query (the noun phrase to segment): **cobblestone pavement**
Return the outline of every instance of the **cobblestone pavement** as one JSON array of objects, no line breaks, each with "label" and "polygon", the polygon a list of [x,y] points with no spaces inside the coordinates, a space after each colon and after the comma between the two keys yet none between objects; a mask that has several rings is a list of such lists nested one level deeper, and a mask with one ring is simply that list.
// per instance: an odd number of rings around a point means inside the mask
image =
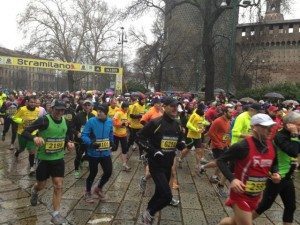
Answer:
[{"label": "cobblestone pavement", "polygon": [[[73,162],[75,153],[71,152],[67,153],[65,158],[66,166],[62,204],[61,212],[67,219],[69,224],[79,225],[88,224],[122,224],[126,225],[137,224],[141,224],[140,216],[153,192],[153,181],[149,180],[145,194],[143,195],[139,192],[138,185],[139,178],[143,175],[144,167],[138,160],[137,151],[131,152],[129,163],[132,168],[131,172],[123,172],[120,156],[120,152],[113,152],[113,163],[114,165],[113,174],[109,182],[105,187],[105,191],[108,196],[107,202],[97,202],[93,204],[88,204],[84,202],[83,197],[85,182],[87,175],[87,167],[83,168],[82,178],[76,180],[74,177],[74,169]],[[28,167],[27,152],[23,152],[19,157],[18,163],[16,162],[13,155],[13,151],[8,149],[9,145],[8,141],[0,142],[0,224],[26,225],[41,224],[50,224],[50,218],[52,195],[53,188],[49,180],[46,189],[39,193],[39,204],[35,207],[30,206],[29,199],[30,189],[36,178],[28,176]],[[212,185],[207,179],[213,171],[208,171],[207,174],[200,178],[194,174],[194,159],[191,153],[183,163],[183,169],[177,169],[177,176],[180,187],[179,190],[173,190],[173,193],[176,198],[180,199],[181,203],[178,207],[169,206],[164,209],[156,216],[155,224],[164,225],[177,225],[181,224],[192,225],[204,225],[208,224],[213,225],[217,224],[220,219],[231,213],[230,208],[224,206],[224,199],[218,197]],[[254,223],[258,225],[281,224],[282,208],[282,203],[279,198],[269,211]],[[297,191],[297,210],[295,214],[295,224],[300,224],[300,173],[297,173],[295,184]],[[100,170],[98,176],[102,173]]]}]

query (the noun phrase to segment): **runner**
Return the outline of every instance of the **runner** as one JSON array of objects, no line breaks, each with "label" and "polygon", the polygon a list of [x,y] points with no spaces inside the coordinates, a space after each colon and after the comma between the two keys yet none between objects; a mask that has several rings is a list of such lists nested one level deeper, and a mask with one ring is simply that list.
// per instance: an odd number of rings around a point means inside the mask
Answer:
[{"label": "runner", "polygon": [[[26,127],[22,135],[24,139],[33,141],[38,148],[37,157],[39,161],[36,172],[36,179],[37,181],[33,186],[31,190],[31,197],[30,201],[32,206],[36,206],[38,202],[38,192],[44,189],[48,178],[51,177],[54,189],[52,200],[53,210],[51,222],[55,224],[63,224],[67,222],[61,215],[59,211],[62,197],[63,179],[65,170],[64,155],[64,150],[65,144],[69,151],[74,149],[74,144],[69,140],[67,134],[69,131],[65,120],[63,117],[65,106],[64,102],[58,100],[54,100],[51,105],[52,108],[51,113],[36,120],[30,126]],[[34,130],[38,130],[38,136],[32,134]]]},{"label": "runner", "polygon": [[[262,191],[264,190],[266,181],[269,177],[269,172],[272,172],[270,178],[279,180],[280,176],[275,169],[275,151],[271,142],[268,138],[270,133],[270,129],[275,123],[268,115],[259,113],[251,118],[251,124],[253,135],[231,146],[221,157],[216,160],[219,168],[223,174],[230,182],[230,195],[226,202],[226,205],[232,207],[234,214],[233,216],[222,219],[219,225],[252,225],[252,211],[255,210],[260,200]],[[234,176],[227,165],[228,161],[235,161],[234,170]]]},{"label": "runner", "polygon": [[195,170],[198,175],[199,175],[199,171],[201,164],[200,164],[203,159],[204,155],[204,151],[202,141],[202,134],[205,130],[205,126],[209,126],[209,122],[205,120],[204,115],[204,110],[205,106],[203,104],[199,104],[197,108],[193,114],[190,117],[187,123],[187,125],[188,131],[186,140],[187,144],[187,149],[183,150],[180,155],[178,159],[179,163],[179,165],[193,147],[195,147],[196,163]]},{"label": "runner", "polygon": [[242,113],[236,117],[232,130],[232,132],[231,145],[232,145],[242,140],[251,134],[251,127],[250,125],[251,117],[258,113],[261,109],[261,105],[257,103],[252,103],[248,108],[248,110]]},{"label": "runner", "polygon": [[12,120],[12,116],[16,113],[18,106],[16,98],[16,95],[13,91],[9,96],[9,101],[6,101],[5,106],[6,114],[5,112],[4,125],[2,136],[2,141],[6,141],[5,140],[6,133],[10,130],[9,129],[11,125],[11,140],[10,144],[11,144],[9,149],[12,150],[16,149],[15,148],[14,144],[17,136],[17,129],[18,125]]},{"label": "runner", "polygon": [[127,102],[123,102],[120,109],[116,112],[113,118],[113,122],[114,128],[113,126],[114,140],[116,151],[118,148],[120,142],[121,144],[122,157],[123,167],[123,171],[129,171],[132,169],[127,165],[128,159],[128,154],[127,156],[128,150],[127,135],[127,128],[129,124],[127,118],[127,112],[129,107],[129,103]]},{"label": "runner", "polygon": [[[21,135],[26,127],[30,125],[38,118],[39,114],[39,110],[36,106],[36,100],[35,96],[31,95],[33,96],[28,96],[28,98],[26,102],[27,105],[20,108],[12,118],[14,122],[18,124],[17,134],[18,134],[19,149],[16,150],[14,154],[16,158],[18,157],[20,153],[24,151],[26,148],[29,152],[29,155],[28,160],[29,158],[30,171],[29,171],[31,176],[35,171],[34,165],[35,157],[36,146],[35,146],[33,141],[32,140],[28,140],[26,139]],[[32,130],[33,134],[37,132]]]},{"label": "runner", "polygon": [[[212,150],[213,156],[215,160],[212,161],[207,164],[201,166],[200,169],[200,174],[204,173],[206,169],[211,168],[215,168],[217,167],[216,162],[217,159],[224,154],[230,144],[230,140],[229,136],[230,132],[230,122],[232,115],[233,110],[233,105],[228,104],[223,107],[222,106],[222,111],[223,115],[213,121],[210,128],[208,132],[208,134],[211,140]],[[217,183],[218,194],[222,197],[227,197],[227,194],[224,189],[224,185],[226,180],[224,176],[220,175],[218,167],[215,171],[214,175],[210,177],[210,181],[213,183]],[[221,179],[219,179],[219,176],[221,176]]]},{"label": "runner", "polygon": [[155,184],[155,193],[148,203],[147,210],[142,215],[142,222],[145,224],[152,224],[155,213],[161,210],[171,202],[172,198],[172,193],[169,185],[169,181],[171,176],[171,170],[175,156],[176,148],[180,150],[186,147],[184,142],[182,142],[183,136],[179,123],[175,119],[177,115],[177,100],[170,97],[167,97],[164,101],[164,112],[163,116],[151,121],[137,134],[139,143],[144,147],[148,154],[149,169]]},{"label": "runner", "polygon": [[[145,112],[145,100],[146,102],[145,96],[141,94],[141,95],[138,96],[138,101],[132,105],[132,106],[129,112],[130,121],[129,128],[130,126],[130,131],[128,143],[128,148],[130,148],[130,146],[134,146],[134,143],[136,138],[136,134],[139,130],[143,128],[143,126],[140,122],[140,121],[142,117]],[[143,152],[143,150],[140,146],[139,149],[140,160],[143,160],[143,156],[142,158]]]},{"label": "runner", "polygon": [[294,171],[296,167],[296,163],[295,163],[297,155],[300,153],[300,141],[299,137],[300,131],[300,113],[295,112],[291,112],[283,118],[284,127],[275,137],[274,141],[277,151],[278,166],[279,172],[281,179],[279,183],[274,183],[270,180],[267,181],[266,188],[263,195],[263,198],[260,203],[256,210],[254,211],[253,215],[254,219],[270,208],[279,194],[284,205],[284,210],[282,219],[284,225],[290,225],[293,223],[294,213],[296,209],[296,196],[294,183],[292,177]]},{"label": "runner", "polygon": [[86,123],[90,118],[94,117],[94,115],[92,112],[93,106],[91,101],[89,100],[85,100],[82,105],[83,109],[83,110],[78,113],[77,114],[73,119],[72,123],[73,125],[73,133],[75,142],[76,156],[74,160],[74,164],[75,170],[74,175],[77,180],[81,177],[81,173],[80,169],[83,159],[83,155],[85,154],[86,150],[86,145],[82,142],[81,135],[82,137],[82,132]]},{"label": "runner", "polygon": [[[108,112],[108,106],[105,104],[100,104],[97,109],[98,115],[88,120],[84,127],[81,137],[84,144],[88,146],[87,149],[87,154],[89,158],[89,175],[86,181],[86,186],[85,201],[89,203],[94,203],[94,198],[93,200],[92,194],[96,194],[100,200],[104,200],[106,197],[103,190],[104,185],[107,183],[112,173],[112,164],[110,148],[115,148],[114,144],[113,135],[113,127],[112,120],[107,116]],[[92,186],[95,178],[98,172],[98,166],[99,162],[102,168],[103,174],[98,183],[94,186],[92,191]]]}]

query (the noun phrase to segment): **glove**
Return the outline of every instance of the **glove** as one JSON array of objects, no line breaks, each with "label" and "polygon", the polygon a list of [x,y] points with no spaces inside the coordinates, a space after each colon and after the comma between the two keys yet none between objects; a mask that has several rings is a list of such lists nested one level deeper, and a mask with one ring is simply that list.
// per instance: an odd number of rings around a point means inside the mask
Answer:
[{"label": "glove", "polygon": [[115,143],[114,142],[110,142],[110,150],[113,151],[117,151],[117,147]]},{"label": "glove", "polygon": [[92,143],[91,146],[92,148],[97,149],[101,146],[100,145],[96,143]]},{"label": "glove", "polygon": [[183,141],[179,142],[178,142],[176,146],[176,148],[180,151],[181,151],[186,148],[186,143]]},{"label": "glove", "polygon": [[160,151],[157,151],[156,153],[155,151],[154,157],[161,157],[165,155]]}]

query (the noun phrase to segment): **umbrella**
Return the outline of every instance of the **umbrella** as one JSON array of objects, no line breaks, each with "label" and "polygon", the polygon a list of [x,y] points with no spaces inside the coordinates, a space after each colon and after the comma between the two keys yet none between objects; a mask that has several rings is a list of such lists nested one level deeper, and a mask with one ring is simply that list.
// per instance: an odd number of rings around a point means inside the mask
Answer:
[{"label": "umbrella", "polygon": [[130,93],[125,93],[124,96],[126,97],[130,97]]},{"label": "umbrella", "polygon": [[271,92],[264,95],[265,98],[271,98],[284,99],[284,96],[282,94],[274,92]]},{"label": "umbrella", "polygon": [[241,102],[250,103],[255,103],[256,102],[253,98],[247,97],[243,97],[245,98],[241,98],[239,101]]},{"label": "umbrella", "polygon": [[226,93],[223,89],[219,88],[217,88],[214,90],[214,94],[224,93],[225,94]]},{"label": "umbrella", "polygon": [[299,104],[297,101],[293,100],[286,100],[282,102],[282,104],[287,105],[291,105],[298,106]]}]

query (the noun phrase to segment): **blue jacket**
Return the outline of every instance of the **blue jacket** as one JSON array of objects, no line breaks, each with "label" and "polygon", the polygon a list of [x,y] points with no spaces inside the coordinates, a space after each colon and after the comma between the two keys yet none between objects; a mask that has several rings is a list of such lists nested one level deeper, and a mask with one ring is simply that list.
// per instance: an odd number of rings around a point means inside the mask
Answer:
[{"label": "blue jacket", "polygon": [[[83,142],[87,147],[87,152],[88,156],[93,157],[106,157],[111,155],[110,148],[110,143],[113,142],[113,125],[112,121],[109,117],[105,121],[101,121],[98,117],[93,117],[88,120],[85,125],[82,134],[81,138]],[[96,149],[92,147],[92,143],[96,142],[101,146],[100,149]]]}]

